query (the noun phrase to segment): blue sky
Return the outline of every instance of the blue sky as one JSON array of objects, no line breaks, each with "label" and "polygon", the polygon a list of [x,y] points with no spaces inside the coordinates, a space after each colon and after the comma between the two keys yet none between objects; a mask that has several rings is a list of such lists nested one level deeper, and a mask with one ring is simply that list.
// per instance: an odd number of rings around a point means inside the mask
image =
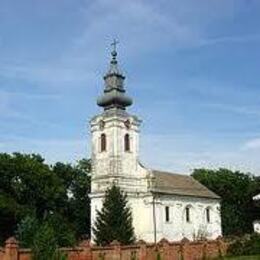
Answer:
[{"label": "blue sky", "polygon": [[0,152],[30,152],[41,153],[51,164],[57,160],[72,162],[80,158],[90,156],[88,119],[101,111],[96,105],[96,97],[101,93],[103,86],[102,77],[107,68],[110,57],[110,44],[113,38],[119,39],[120,43],[118,48],[120,65],[127,77],[126,86],[128,92],[134,99],[134,104],[130,111],[143,119],[141,135],[141,161],[148,167],[184,173],[188,173],[195,167],[226,167],[245,171],[260,175],[260,0],[200,0],[148,1],[134,0],[129,1],[109,0],[92,1],[80,0],[44,1],[22,0],[1,0],[0,5]]}]

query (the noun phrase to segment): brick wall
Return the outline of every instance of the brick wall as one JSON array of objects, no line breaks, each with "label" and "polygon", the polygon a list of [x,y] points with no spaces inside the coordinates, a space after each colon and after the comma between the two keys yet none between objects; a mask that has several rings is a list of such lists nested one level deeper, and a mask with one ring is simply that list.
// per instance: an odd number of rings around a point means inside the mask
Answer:
[{"label": "brick wall", "polygon": [[[68,256],[68,260],[134,260],[132,259],[141,260],[153,260],[157,259],[157,255],[160,254],[162,260],[190,260],[201,259],[209,257],[215,257],[221,255],[225,255],[229,244],[220,239],[209,241],[200,241],[192,242],[184,238],[181,242],[169,242],[163,238],[157,245],[150,243],[145,243],[144,241],[140,241],[134,245],[122,246],[116,241],[112,242],[110,246],[103,247],[92,245],[87,241],[83,241],[78,247],[72,248],[59,248],[63,253]],[[32,255],[30,249],[19,248],[19,243],[13,238],[9,238],[6,242],[4,248],[0,248],[0,260],[30,260]]]}]

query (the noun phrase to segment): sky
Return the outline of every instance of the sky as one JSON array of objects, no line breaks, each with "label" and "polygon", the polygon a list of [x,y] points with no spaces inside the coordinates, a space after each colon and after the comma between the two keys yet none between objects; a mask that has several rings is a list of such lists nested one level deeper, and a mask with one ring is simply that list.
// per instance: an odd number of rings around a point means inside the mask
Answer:
[{"label": "sky", "polygon": [[94,1],[80,0],[22,0],[0,0],[0,152],[14,152],[39,153],[50,163],[58,161],[74,163],[78,159],[90,157],[90,134],[88,122],[93,116],[103,111],[96,106],[96,99],[102,92],[104,85],[102,78],[107,69],[110,60],[111,42],[115,38],[120,42],[118,46],[118,58],[120,66],[126,76],[126,88],[129,95],[134,99],[134,104],[128,111],[137,115],[143,120],[140,141],[140,159],[145,167],[188,174],[195,168],[213,168],[224,167],[260,175],[260,0],[174,0],[170,1],[140,0],[98,0]]}]

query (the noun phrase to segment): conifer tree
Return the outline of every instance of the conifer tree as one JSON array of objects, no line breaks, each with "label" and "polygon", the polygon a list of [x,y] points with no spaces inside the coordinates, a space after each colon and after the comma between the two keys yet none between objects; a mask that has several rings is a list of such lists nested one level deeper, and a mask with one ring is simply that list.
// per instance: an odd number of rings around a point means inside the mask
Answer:
[{"label": "conifer tree", "polygon": [[106,245],[110,244],[113,240],[117,240],[122,244],[129,244],[133,243],[135,239],[134,230],[132,223],[132,213],[130,208],[127,204],[127,195],[117,186],[113,184],[106,192],[101,211],[97,211],[97,216],[96,220],[94,224],[93,231],[95,239],[96,244],[101,245]]}]

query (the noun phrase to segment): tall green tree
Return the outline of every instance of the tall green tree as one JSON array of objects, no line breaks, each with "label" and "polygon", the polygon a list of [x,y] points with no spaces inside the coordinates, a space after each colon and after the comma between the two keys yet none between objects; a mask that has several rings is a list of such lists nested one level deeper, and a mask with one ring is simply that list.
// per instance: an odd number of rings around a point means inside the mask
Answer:
[{"label": "tall green tree", "polygon": [[0,153],[0,174],[1,178],[0,185],[0,244],[6,239],[14,234],[18,224],[22,222],[27,216],[34,216],[41,222],[47,219],[52,219],[53,226],[60,222],[64,224],[62,228],[75,233],[77,239],[83,236],[89,236],[90,230],[90,204],[88,195],[90,191],[90,175],[91,165],[89,160],[83,160],[74,165],[66,164],[58,162],[54,166],[48,165],[40,155],[15,153],[13,154]]},{"label": "tall green tree", "polygon": [[60,195],[59,181],[52,172],[49,166],[44,163],[44,159],[38,155],[28,155],[15,153],[11,155],[7,154],[0,154],[0,174],[1,178],[0,185],[0,235],[2,239],[6,239],[8,236],[13,235],[16,225],[24,216],[33,212],[40,218],[44,216],[49,210],[53,209],[55,202]]},{"label": "tall green tree", "polygon": [[221,168],[217,170],[201,169],[195,169],[192,174],[192,176],[221,197],[221,213],[223,233],[225,235],[238,235],[253,232],[252,221],[260,216],[259,211],[255,206],[252,197],[260,192],[259,180],[253,175]]},{"label": "tall green tree", "polygon": [[134,230],[132,223],[132,215],[130,207],[128,206],[127,195],[122,191],[116,185],[112,185],[106,192],[101,211],[97,211],[97,216],[96,221],[94,225],[93,230],[95,241],[98,245],[106,245],[110,244],[114,240],[116,240],[123,244],[129,244],[133,243],[135,239]]},{"label": "tall green tree", "polygon": [[90,237],[90,202],[89,195],[91,187],[90,186],[91,182],[90,178],[91,166],[91,160],[82,159],[74,166],[69,164],[65,164],[58,162],[53,167],[53,171],[59,178],[62,182],[62,184],[65,188],[66,192],[66,205],[60,205],[64,211],[63,213],[68,219],[76,233],[77,238],[86,238]]}]

